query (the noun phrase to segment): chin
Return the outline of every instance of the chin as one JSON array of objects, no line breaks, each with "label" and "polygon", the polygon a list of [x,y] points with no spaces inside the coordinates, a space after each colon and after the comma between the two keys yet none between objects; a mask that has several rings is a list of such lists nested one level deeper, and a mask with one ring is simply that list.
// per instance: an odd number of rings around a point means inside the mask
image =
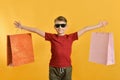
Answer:
[{"label": "chin", "polygon": [[62,32],[57,32],[60,34],[65,34]]}]

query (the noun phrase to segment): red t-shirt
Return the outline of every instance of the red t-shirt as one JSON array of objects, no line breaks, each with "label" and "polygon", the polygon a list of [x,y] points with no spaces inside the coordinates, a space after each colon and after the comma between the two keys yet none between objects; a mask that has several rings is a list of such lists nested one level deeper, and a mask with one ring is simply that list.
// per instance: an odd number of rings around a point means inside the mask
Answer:
[{"label": "red t-shirt", "polygon": [[51,57],[50,64],[49,65],[53,67],[67,67],[71,66],[71,60],[70,56],[71,56],[72,45],[73,41],[78,39],[78,36],[76,31],[75,33],[69,34],[67,36],[67,34],[63,36],[58,36],[57,34],[45,33],[45,40],[47,40],[51,42],[51,50],[52,56]]}]

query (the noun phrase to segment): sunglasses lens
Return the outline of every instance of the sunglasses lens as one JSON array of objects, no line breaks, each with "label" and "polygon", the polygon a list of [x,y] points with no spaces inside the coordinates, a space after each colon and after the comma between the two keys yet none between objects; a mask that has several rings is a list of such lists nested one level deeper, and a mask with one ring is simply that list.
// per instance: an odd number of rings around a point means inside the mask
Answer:
[{"label": "sunglasses lens", "polygon": [[61,26],[63,29],[66,25],[67,24],[61,24]]},{"label": "sunglasses lens", "polygon": [[55,27],[58,28],[59,28],[60,24],[55,24]]},{"label": "sunglasses lens", "polygon": [[55,27],[58,28],[61,26],[63,28],[67,25],[65,24],[55,24]]}]

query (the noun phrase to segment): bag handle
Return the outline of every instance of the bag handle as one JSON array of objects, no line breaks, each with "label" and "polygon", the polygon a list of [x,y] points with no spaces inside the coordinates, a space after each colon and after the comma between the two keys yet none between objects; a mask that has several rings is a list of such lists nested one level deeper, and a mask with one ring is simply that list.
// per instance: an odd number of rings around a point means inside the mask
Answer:
[{"label": "bag handle", "polygon": [[22,29],[16,28],[15,33],[13,34],[17,34],[22,31]]}]

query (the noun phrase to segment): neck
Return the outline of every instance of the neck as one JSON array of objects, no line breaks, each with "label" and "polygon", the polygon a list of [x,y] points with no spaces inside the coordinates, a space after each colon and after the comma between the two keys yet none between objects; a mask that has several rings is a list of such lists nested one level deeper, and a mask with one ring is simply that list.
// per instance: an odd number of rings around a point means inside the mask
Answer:
[{"label": "neck", "polygon": [[66,34],[62,33],[64,34],[58,34],[58,36],[64,36]]}]

